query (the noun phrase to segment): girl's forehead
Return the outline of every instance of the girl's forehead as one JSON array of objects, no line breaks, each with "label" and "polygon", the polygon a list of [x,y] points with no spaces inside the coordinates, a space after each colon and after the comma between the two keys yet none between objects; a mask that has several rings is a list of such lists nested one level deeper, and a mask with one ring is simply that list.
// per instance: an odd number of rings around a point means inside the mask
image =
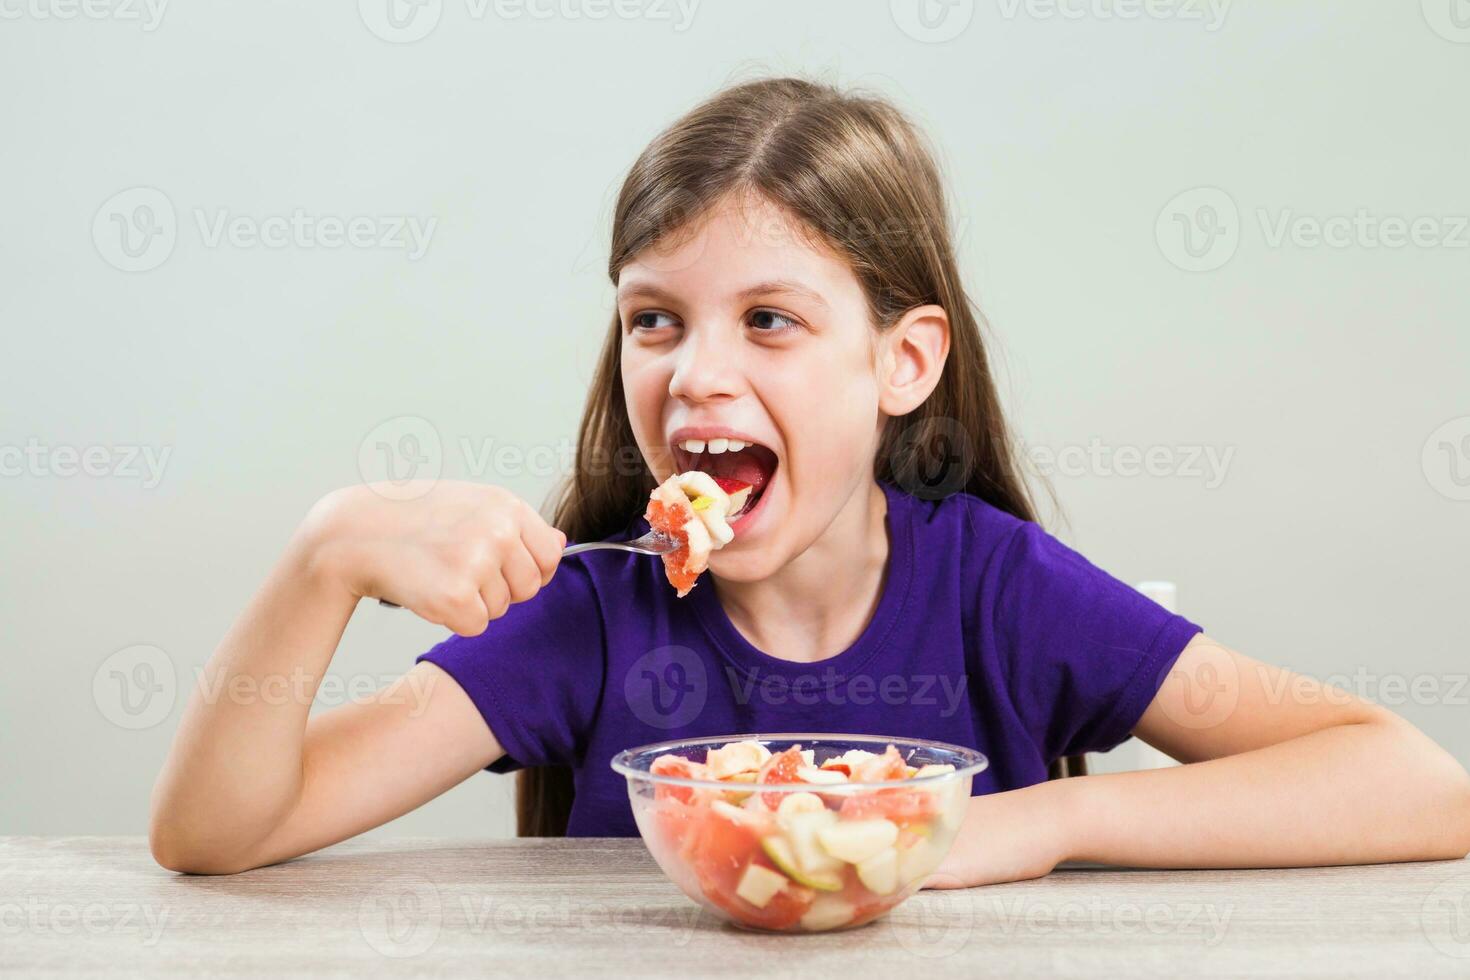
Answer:
[{"label": "girl's forehead", "polygon": [[619,301],[647,293],[691,294],[737,298],[763,284],[780,284],[791,289],[827,298],[860,288],[849,266],[831,247],[788,212],[762,197],[722,201],[686,227],[678,229],[633,257],[622,269],[618,281]]}]

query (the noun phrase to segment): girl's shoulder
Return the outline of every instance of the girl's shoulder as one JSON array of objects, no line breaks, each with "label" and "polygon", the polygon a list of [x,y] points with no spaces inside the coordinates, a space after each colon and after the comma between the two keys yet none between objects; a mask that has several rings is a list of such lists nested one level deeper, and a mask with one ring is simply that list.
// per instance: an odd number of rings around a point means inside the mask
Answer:
[{"label": "girl's shoulder", "polygon": [[910,492],[894,484],[884,483],[891,513],[900,516],[910,527],[917,543],[937,546],[950,544],[962,547],[967,555],[989,555],[998,549],[1003,551],[1016,535],[1027,527],[1039,530],[1036,524],[1009,513],[977,496],[964,492],[957,492],[942,496],[928,496]]}]

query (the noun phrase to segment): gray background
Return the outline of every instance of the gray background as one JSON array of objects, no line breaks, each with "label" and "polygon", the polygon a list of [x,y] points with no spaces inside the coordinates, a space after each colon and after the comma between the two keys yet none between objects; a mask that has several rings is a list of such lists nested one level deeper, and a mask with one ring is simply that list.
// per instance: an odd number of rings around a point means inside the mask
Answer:
[{"label": "gray background", "polygon": [[[434,29],[408,44],[383,26],[384,3],[169,5],[160,20],[37,17],[38,2],[0,30],[1,322],[0,452],[7,452],[0,593],[6,668],[0,695],[0,833],[142,832],[148,793],[194,675],[316,496],[382,468],[375,446],[434,429],[418,454],[447,475],[499,482],[539,502],[555,479],[547,460],[484,459],[498,446],[556,452],[570,440],[613,294],[603,271],[609,206],[625,168],[658,128],[725,82],[761,72],[804,72],[890,94],[934,135],[950,178],[967,280],[995,326],[1009,407],[1026,442],[1072,461],[1052,479],[1068,523],[1049,526],[1119,577],[1178,581],[1181,609],[1234,647],[1379,697],[1470,761],[1465,654],[1469,445],[1470,251],[1453,218],[1470,214],[1464,94],[1470,87],[1470,29],[1457,29],[1443,4],[1238,3],[1218,23],[1203,5],[1161,4],[1139,18],[1091,0],[1053,7],[996,0],[931,6],[931,34],[897,2],[701,2],[687,22],[672,4],[558,5],[431,3],[409,27]],[[220,215],[258,222],[298,208],[315,218],[436,219],[426,254],[294,239],[274,248],[208,238]],[[332,671],[343,682],[373,686],[403,670],[441,631],[365,604],[352,623]],[[507,833],[509,781],[483,775],[380,833]],[[1424,243],[1382,248],[1356,231],[1342,247],[1273,238],[1278,221],[1357,215],[1370,222],[1428,217]],[[173,209],[176,243],[129,273],[112,216],[134,217],[138,186],[157,189]],[[1228,196],[1206,271],[1191,271],[1176,213],[1202,233],[1218,193]],[[1169,447],[1152,474],[1126,475],[1087,448]],[[170,453],[160,481],[129,473],[126,446]],[[66,475],[66,448],[93,451],[94,475]],[[1223,474],[1189,462],[1205,450],[1231,454]]]}]

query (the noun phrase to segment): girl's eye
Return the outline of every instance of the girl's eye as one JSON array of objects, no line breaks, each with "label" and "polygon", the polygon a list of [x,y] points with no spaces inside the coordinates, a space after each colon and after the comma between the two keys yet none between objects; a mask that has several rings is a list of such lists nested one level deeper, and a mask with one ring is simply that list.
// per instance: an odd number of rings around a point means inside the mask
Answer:
[{"label": "girl's eye", "polygon": [[792,318],[773,310],[759,309],[751,312],[748,316],[749,325],[759,333],[774,334],[786,333],[791,330],[797,329],[798,325]]},{"label": "girl's eye", "polygon": [[654,311],[646,311],[635,314],[630,320],[630,330],[637,332],[650,332],[668,326],[672,326],[677,323],[672,317],[666,314]]}]

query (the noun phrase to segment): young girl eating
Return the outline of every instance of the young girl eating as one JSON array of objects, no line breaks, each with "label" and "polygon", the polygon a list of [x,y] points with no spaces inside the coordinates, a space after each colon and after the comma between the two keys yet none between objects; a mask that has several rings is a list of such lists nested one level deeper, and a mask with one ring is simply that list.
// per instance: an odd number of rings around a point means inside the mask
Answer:
[{"label": "young girl eating", "polygon": [[[408,490],[357,486],[330,493],[309,511],[273,571],[209,661],[155,791],[150,835],[156,860],[172,870],[225,874],[297,857],[394,819],[478,772],[519,770],[522,834],[635,835],[625,781],[608,767],[616,752],[649,742],[752,732],[839,732],[936,739],[986,754],[959,836],[934,883],[969,885],[1041,876],[1068,859],[1147,867],[1264,867],[1460,858],[1470,850],[1470,777],[1452,757],[1391,712],[1236,653],[1092,565],[1037,526],[950,241],[942,185],[924,141],[890,104],[796,79],[774,79],[728,88],[656,137],[628,173],[615,211],[609,269],[618,300],[585,408],[575,470],[548,523],[533,507],[497,487],[445,481]],[[234,678],[321,677],[361,599],[384,598],[454,632],[378,696],[308,718],[309,700],[207,698]],[[675,563],[615,550],[561,556],[567,542],[639,537],[655,487],[693,472],[666,505],[711,500],[725,525]],[[1133,734],[1187,764],[1176,768],[1048,780],[1072,758],[1110,749]]]}]

